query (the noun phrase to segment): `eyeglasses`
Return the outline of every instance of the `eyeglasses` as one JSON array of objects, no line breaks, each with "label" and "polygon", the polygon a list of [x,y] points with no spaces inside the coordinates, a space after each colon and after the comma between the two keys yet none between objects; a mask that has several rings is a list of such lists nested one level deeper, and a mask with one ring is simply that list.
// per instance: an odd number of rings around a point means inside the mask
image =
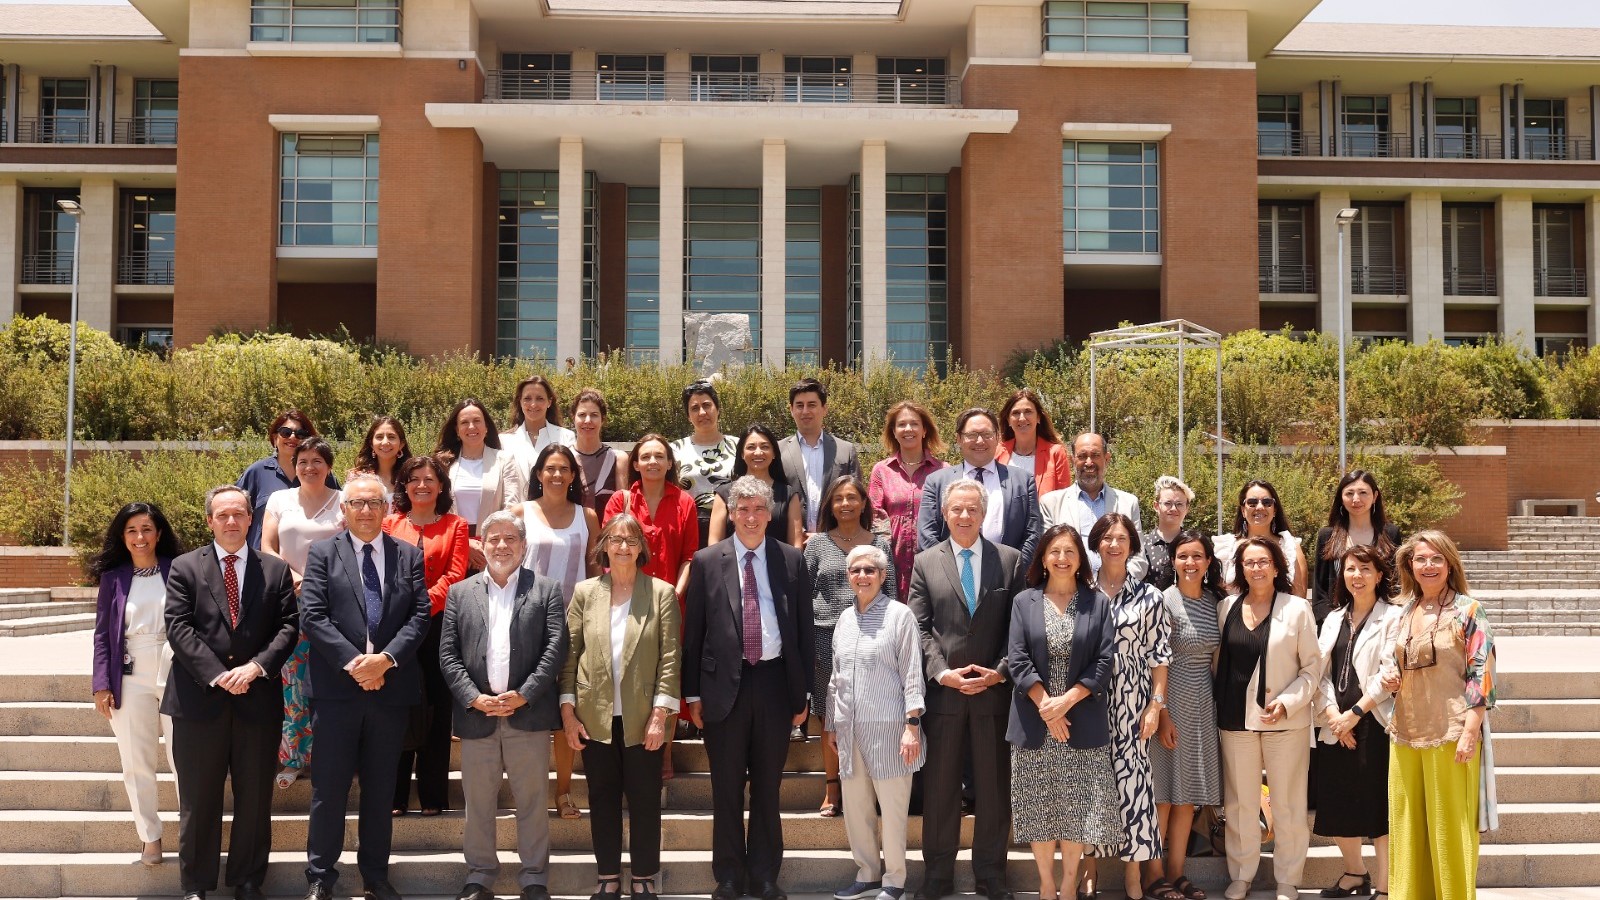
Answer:
[{"label": "eyeglasses", "polygon": [[1432,556],[1428,557],[1415,557],[1413,560],[1413,566],[1420,569],[1431,568],[1443,568],[1447,566],[1447,560],[1442,556]]},{"label": "eyeglasses", "polygon": [[1189,504],[1186,500],[1173,500],[1158,502],[1158,506],[1165,509],[1174,510],[1188,508]]},{"label": "eyeglasses", "polygon": [[636,538],[624,536],[612,536],[607,538],[606,545],[618,548],[622,548],[637,547],[641,546],[641,541]]},{"label": "eyeglasses", "polygon": [[370,510],[380,510],[387,506],[387,501],[380,498],[348,498],[343,502],[346,506],[355,511]]},{"label": "eyeglasses", "polygon": [[961,437],[972,442],[986,442],[994,440],[997,436],[995,431],[983,431],[979,432],[962,432]]},{"label": "eyeglasses", "polygon": [[1241,563],[1243,568],[1252,569],[1257,569],[1266,568],[1273,565],[1272,559],[1258,559],[1256,560],[1248,560]]},{"label": "eyeglasses", "polygon": [[1276,501],[1270,497],[1264,498],[1248,498],[1244,500],[1244,505],[1248,507],[1254,508],[1258,507],[1263,508],[1272,508],[1276,505]]},{"label": "eyeglasses", "polygon": [[286,426],[279,426],[275,432],[278,437],[286,439],[293,437],[303,440],[313,436],[313,432],[305,428],[297,429]]},{"label": "eyeglasses", "polygon": [[848,574],[852,576],[856,576],[860,575],[865,576],[875,575],[882,570],[875,566],[855,566],[848,569]]}]

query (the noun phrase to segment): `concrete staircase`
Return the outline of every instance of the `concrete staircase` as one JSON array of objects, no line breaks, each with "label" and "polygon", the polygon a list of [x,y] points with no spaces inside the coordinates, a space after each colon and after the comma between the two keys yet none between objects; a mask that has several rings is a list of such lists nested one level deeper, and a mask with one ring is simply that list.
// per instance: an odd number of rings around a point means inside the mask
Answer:
[{"label": "concrete staircase", "polygon": [[0,637],[17,637],[93,629],[96,605],[96,591],[92,588],[4,588],[0,590]]},{"label": "concrete staircase", "polygon": [[[0,674],[0,895],[15,897],[95,897],[175,894],[176,807],[172,775],[160,775],[168,862],[152,870],[137,864],[137,845],[108,724],[91,707],[88,675]],[[1494,716],[1502,828],[1484,839],[1480,884],[1511,887],[1600,884],[1600,749],[1600,699],[1600,672],[1517,672],[1501,675],[1502,704]],[[854,869],[841,820],[823,820],[814,814],[823,789],[820,746],[815,740],[792,746],[783,792],[787,852],[782,881],[794,893],[826,893],[852,880]],[[667,785],[663,891],[679,895],[709,892],[710,786],[703,746],[690,740],[674,746],[678,776]],[[462,814],[454,810],[432,820],[410,815],[396,823],[392,880],[407,895],[454,895],[465,874],[461,856]],[[304,780],[277,795],[269,892],[280,897],[301,895],[310,785]],[[587,820],[567,821],[552,817],[552,890],[559,895],[587,895],[594,876]],[[1341,869],[1334,848],[1318,840],[1307,867],[1306,886],[1330,884]],[[1221,859],[1193,859],[1190,875],[1218,896],[1225,881]],[[1013,886],[1023,891],[1036,883],[1030,856],[1017,847],[1010,858]],[[348,821],[347,853],[339,897],[359,887],[354,868],[356,821]],[[504,808],[498,825],[503,861],[514,863],[514,820]],[[574,776],[574,800],[585,806],[587,789],[581,771]],[[507,865],[498,890],[515,894],[514,865]],[[912,847],[920,846],[920,819],[911,819]],[[460,807],[459,780],[453,773],[452,806]],[[920,858],[913,851],[913,886],[920,881]],[[971,818],[964,821],[964,841],[970,840]],[[502,792],[502,807],[511,806],[508,788]]]},{"label": "concrete staircase", "polygon": [[1600,517],[1513,516],[1508,519],[1509,546],[1507,551],[1464,551],[1463,561],[1474,596],[1488,603],[1498,632],[1507,635],[1600,635]]}]

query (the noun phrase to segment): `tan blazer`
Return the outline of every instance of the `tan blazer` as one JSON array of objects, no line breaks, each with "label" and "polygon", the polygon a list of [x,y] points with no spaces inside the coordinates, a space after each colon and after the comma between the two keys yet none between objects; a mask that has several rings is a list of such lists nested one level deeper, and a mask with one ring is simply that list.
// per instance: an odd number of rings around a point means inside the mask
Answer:
[{"label": "tan blazer", "polygon": [[[483,477],[477,522],[470,522],[476,534],[490,514],[526,499],[526,487],[516,462],[515,453],[506,449],[499,449],[485,446],[483,460]],[[458,476],[460,459],[452,463],[448,473],[453,487]]]},{"label": "tan blazer", "polygon": [[[1312,701],[1318,689],[1322,672],[1322,657],[1318,643],[1318,633],[1311,607],[1306,599],[1280,592],[1274,599],[1271,615],[1272,622],[1263,665],[1258,665],[1246,689],[1245,729],[1249,731],[1286,731],[1313,726]],[[1265,693],[1268,703],[1282,700],[1288,717],[1272,725],[1261,722],[1261,709],[1255,702],[1258,681],[1264,668],[1266,678]],[[1240,598],[1236,595],[1224,599],[1218,609],[1219,630],[1225,634],[1228,615]]]},{"label": "tan blazer", "polygon": [[[641,745],[653,706],[678,711],[680,696],[680,632],[679,609],[673,585],[640,572],[635,583],[626,630],[621,689],[624,746]],[[575,715],[593,740],[611,743],[615,693],[611,637],[611,576],[604,575],[577,583],[567,612],[570,647],[561,676],[561,703],[573,703]]]}]

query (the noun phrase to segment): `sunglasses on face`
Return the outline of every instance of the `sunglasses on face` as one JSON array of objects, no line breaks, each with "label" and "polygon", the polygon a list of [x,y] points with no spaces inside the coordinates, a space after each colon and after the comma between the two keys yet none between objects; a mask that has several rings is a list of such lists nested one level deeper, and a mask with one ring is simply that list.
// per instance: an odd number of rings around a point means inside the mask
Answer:
[{"label": "sunglasses on face", "polygon": [[1252,508],[1272,508],[1277,504],[1274,499],[1269,497],[1265,498],[1247,498],[1244,502],[1244,506]]},{"label": "sunglasses on face", "polygon": [[281,426],[276,429],[276,433],[278,437],[286,439],[293,437],[303,440],[312,436],[313,433],[307,429],[297,429],[286,426]]},{"label": "sunglasses on face", "polygon": [[880,570],[877,566],[855,566],[848,569],[848,574],[852,576],[868,576],[877,574]]}]

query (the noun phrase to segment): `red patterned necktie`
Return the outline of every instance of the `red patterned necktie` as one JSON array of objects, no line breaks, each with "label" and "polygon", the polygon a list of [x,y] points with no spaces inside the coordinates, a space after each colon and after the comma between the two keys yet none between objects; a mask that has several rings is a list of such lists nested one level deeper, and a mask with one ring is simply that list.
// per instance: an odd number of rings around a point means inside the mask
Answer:
[{"label": "red patterned necktie", "polygon": [[224,583],[227,595],[230,620],[230,627],[236,628],[239,622],[240,608],[240,589],[235,564],[239,558],[234,553],[224,556]]},{"label": "red patterned necktie", "polygon": [[758,588],[753,565],[756,554],[752,551],[747,551],[744,558],[742,591],[743,607],[743,646],[745,659],[751,666],[760,663],[762,656],[762,643]]}]

